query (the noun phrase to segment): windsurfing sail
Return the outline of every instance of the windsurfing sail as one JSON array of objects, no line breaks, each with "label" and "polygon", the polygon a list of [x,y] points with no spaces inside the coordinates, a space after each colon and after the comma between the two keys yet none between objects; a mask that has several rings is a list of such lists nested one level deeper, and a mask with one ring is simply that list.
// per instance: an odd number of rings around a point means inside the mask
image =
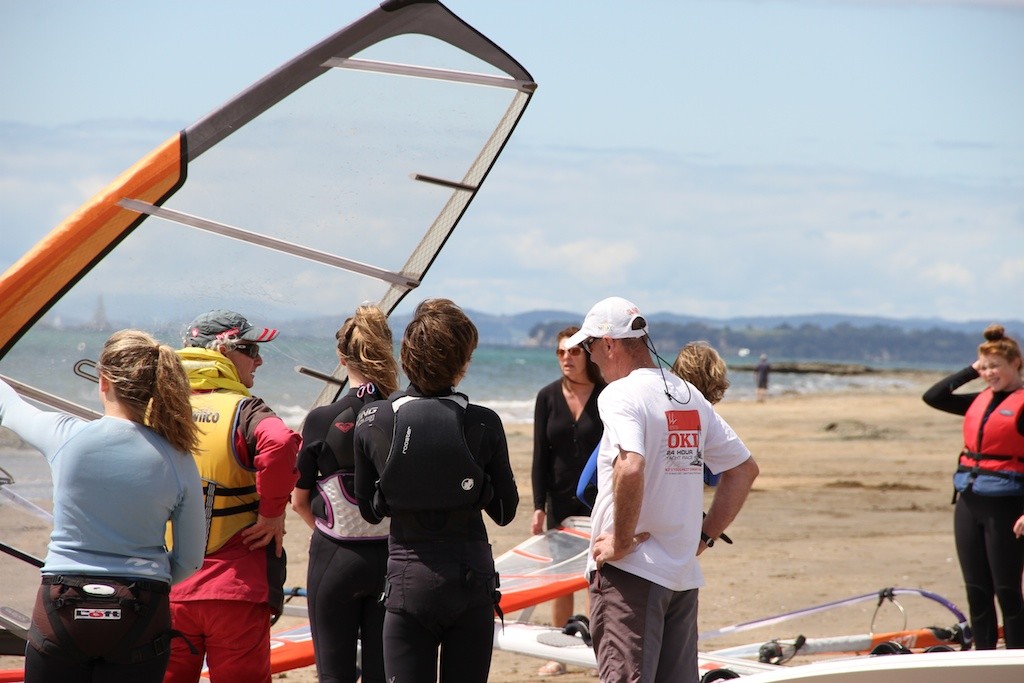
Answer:
[{"label": "windsurfing sail", "polygon": [[149,331],[167,343],[179,346],[184,326],[198,314],[216,308],[236,309],[257,324],[281,329],[281,336],[266,348],[256,391],[278,409],[293,407],[297,415],[335,398],[340,384],[292,372],[297,364],[343,379],[334,351],[333,333],[360,302],[377,302],[388,314],[421,281],[476,195],[520,119],[536,87],[532,77],[514,58],[436,1],[390,0],[302,53],[186,128],[172,135],[65,220],[0,277],[0,373],[31,399],[88,417],[99,409],[95,386],[72,371],[80,359],[96,359],[100,345],[112,330],[131,326]]},{"label": "windsurfing sail", "polygon": [[495,566],[499,576],[501,597],[500,606],[505,614],[534,606],[560,596],[587,589],[587,584],[584,576],[591,533],[591,520],[587,517],[569,517],[558,527],[530,537],[495,559]]},{"label": "windsurfing sail", "polygon": [[906,628],[906,612],[896,599],[900,596],[914,596],[942,607],[957,619],[956,629],[960,631],[964,647],[970,647],[973,640],[967,618],[958,607],[945,597],[925,589],[901,587],[886,587],[876,592],[857,595],[762,618],[723,627],[710,631],[699,633],[698,640],[705,641],[738,633],[776,625],[784,622],[865,602],[876,602],[876,608],[871,621],[871,630],[875,631],[875,619],[878,615],[878,608],[887,604],[896,606],[905,619],[902,627]]},{"label": "windsurfing sail", "polygon": [[[184,129],[163,133],[153,141],[155,148],[57,226],[0,276],[0,373],[23,395],[35,402],[89,418],[100,414],[96,386],[85,371],[112,330],[129,327],[146,330],[172,346],[180,345],[186,324],[200,313],[221,308],[239,311],[256,324],[281,329],[279,338],[264,348],[255,391],[295,426],[310,408],[334,400],[345,377],[336,360],[334,332],[361,302],[376,302],[388,314],[419,285],[479,191],[520,120],[537,86],[529,72],[503,49],[434,0],[389,0],[290,60]],[[39,570],[7,553],[0,553],[0,582],[24,594],[30,610]],[[39,545],[28,549],[40,554],[48,531],[40,519]],[[296,365],[324,372],[327,378],[293,372]]]},{"label": "windsurfing sail", "polygon": [[[949,628],[932,627],[905,629],[888,632],[874,632],[877,609],[871,620],[872,631],[864,634],[806,637],[784,640],[776,639],[710,650],[705,648],[698,653],[698,672],[704,680],[724,680],[734,678],[776,680],[803,680],[804,675],[815,676],[815,669],[806,664],[790,667],[779,667],[797,655],[840,655],[872,653],[880,646],[894,646],[893,652],[914,652],[917,658],[928,648],[968,650],[972,643],[966,618],[955,605],[940,595],[918,588],[885,588],[880,591],[851,597],[699,633],[698,640],[702,642],[723,636],[775,625],[795,619],[869,601],[896,605],[902,615],[907,615],[896,600],[899,595],[923,598],[925,605],[937,606],[958,620]],[[519,621],[508,623],[496,621],[493,641],[495,649],[586,668],[594,668],[597,660],[592,646],[570,630]],[[845,678],[852,672],[841,666],[821,681],[876,680],[858,674]],[[904,664],[916,668],[917,662],[897,657],[900,662],[885,673],[897,681]],[[1008,676],[1010,672],[1000,661],[999,672]],[[772,678],[771,672],[780,670],[787,673]],[[527,548],[525,542],[516,548]]]}]

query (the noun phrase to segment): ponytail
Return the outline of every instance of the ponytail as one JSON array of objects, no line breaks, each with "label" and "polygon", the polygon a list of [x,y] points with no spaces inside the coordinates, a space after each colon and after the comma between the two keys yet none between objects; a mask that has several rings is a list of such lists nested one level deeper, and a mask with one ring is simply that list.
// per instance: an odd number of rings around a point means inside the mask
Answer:
[{"label": "ponytail", "polygon": [[398,389],[398,376],[397,365],[393,353],[393,339],[386,315],[378,307],[371,305],[360,305],[352,317],[348,318],[336,334],[338,342],[338,351],[344,361],[374,385],[385,398]]},{"label": "ponytail", "polygon": [[181,362],[180,357],[170,346],[162,344],[159,347],[156,374],[156,381],[148,415],[148,425],[177,449],[186,453],[194,452],[198,446],[199,430],[193,419],[190,398],[191,392],[187,375]]},{"label": "ponytail", "polygon": [[111,335],[100,354],[99,371],[112,385],[115,396],[135,422],[147,425],[164,438],[176,449],[185,453],[193,451],[198,443],[198,429],[192,418],[189,383],[179,357],[171,347],[161,344],[148,334],[137,330],[122,330]]}]

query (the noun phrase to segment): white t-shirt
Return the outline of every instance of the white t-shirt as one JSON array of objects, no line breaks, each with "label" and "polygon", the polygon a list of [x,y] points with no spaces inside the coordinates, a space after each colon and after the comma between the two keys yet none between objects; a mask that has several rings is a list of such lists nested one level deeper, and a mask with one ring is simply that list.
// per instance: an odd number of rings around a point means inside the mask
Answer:
[{"label": "white t-shirt", "polygon": [[[687,590],[703,586],[704,580],[696,557],[703,521],[703,468],[705,461],[712,472],[719,473],[739,465],[750,457],[750,452],[728,424],[714,410],[711,404],[691,385],[673,374],[654,368],[641,368],[609,384],[599,397],[598,404],[604,427],[598,458],[598,493],[592,513],[592,538],[604,532],[612,533],[615,510],[612,488],[613,463],[620,450],[638,453],[645,458],[644,496],[636,531],[650,533],[651,537],[630,554],[610,564],[672,590]],[[587,573],[595,569],[592,540]],[[666,383],[677,401],[670,401],[666,395]]]}]

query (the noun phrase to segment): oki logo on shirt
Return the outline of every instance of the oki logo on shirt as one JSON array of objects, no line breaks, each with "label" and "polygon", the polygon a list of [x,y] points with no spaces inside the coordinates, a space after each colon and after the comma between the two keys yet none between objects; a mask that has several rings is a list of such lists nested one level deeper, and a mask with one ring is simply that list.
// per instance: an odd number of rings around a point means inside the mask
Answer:
[{"label": "oki logo on shirt", "polygon": [[665,412],[668,432],[665,474],[677,474],[695,472],[702,472],[703,463],[700,445],[700,415],[698,411],[692,410],[674,410]]}]

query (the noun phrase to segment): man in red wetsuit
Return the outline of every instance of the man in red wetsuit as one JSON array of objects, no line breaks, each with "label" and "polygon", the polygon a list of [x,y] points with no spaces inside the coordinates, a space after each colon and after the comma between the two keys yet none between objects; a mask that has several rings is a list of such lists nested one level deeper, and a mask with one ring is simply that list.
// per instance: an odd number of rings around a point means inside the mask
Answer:
[{"label": "man in red wetsuit", "polygon": [[206,554],[201,570],[171,590],[172,627],[184,637],[174,639],[164,683],[197,682],[205,656],[213,680],[254,682],[271,681],[269,637],[271,615],[282,611],[286,561],[283,545],[285,510],[298,475],[295,465],[301,439],[262,400],[249,394],[257,368],[262,364],[259,345],[275,339],[278,330],[254,327],[235,311],[215,310],[197,317],[189,326],[180,354],[192,388],[193,417],[201,431],[200,447],[194,455],[204,482],[208,526]]}]

